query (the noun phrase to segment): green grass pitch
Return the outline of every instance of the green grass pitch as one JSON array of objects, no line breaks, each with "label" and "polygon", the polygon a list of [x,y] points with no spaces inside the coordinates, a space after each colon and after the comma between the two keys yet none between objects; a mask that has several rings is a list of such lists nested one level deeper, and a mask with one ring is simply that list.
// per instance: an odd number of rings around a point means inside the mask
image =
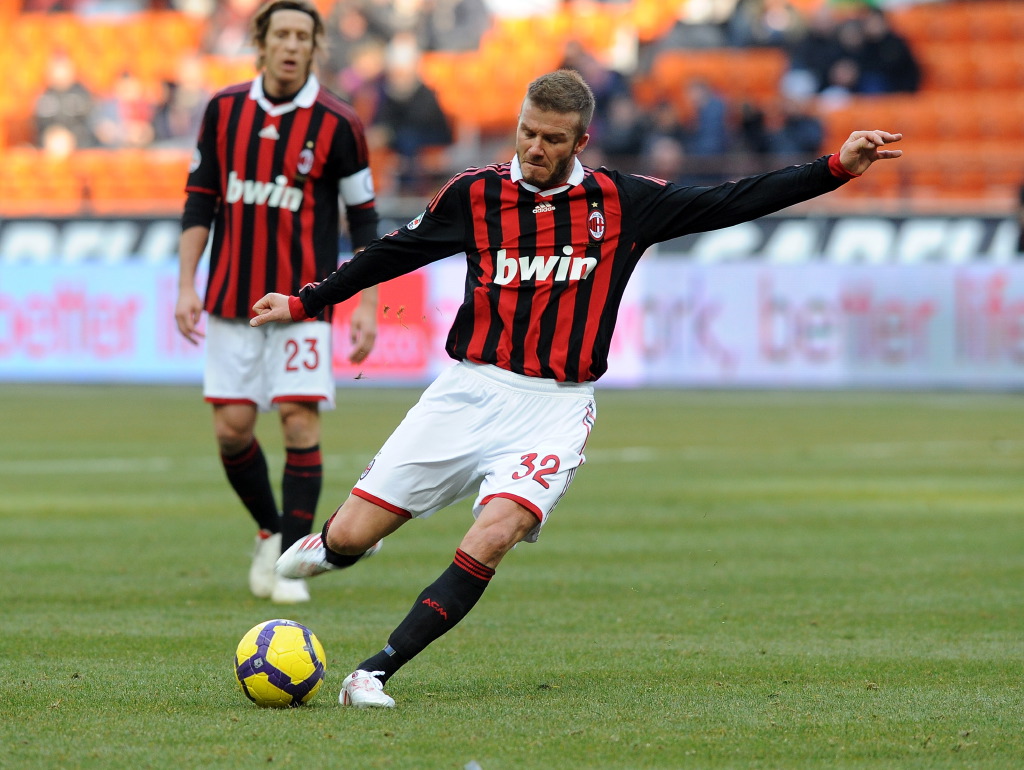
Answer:
[{"label": "green grass pitch", "polygon": [[[1023,395],[1006,393],[599,391],[597,425],[582,469],[536,545],[522,545],[507,557],[482,602],[464,622],[406,667],[388,686],[399,705],[393,712],[344,710],[335,701],[342,678],[365,656],[379,649],[418,593],[445,568],[470,520],[469,500],[397,532],[373,561],[312,581],[310,605],[282,608],[250,597],[245,583],[253,529],[216,461],[209,411],[196,388],[4,385],[0,398],[0,768],[463,768],[474,761],[482,768],[1012,768],[1024,762],[1024,480]],[[284,616],[311,626],[328,650],[327,683],[310,707],[286,711],[258,710],[240,694],[230,665],[235,645],[252,624]],[[325,415],[325,486],[316,526],[325,520],[419,391],[375,388],[369,381],[339,393],[339,410]],[[264,415],[259,430],[276,480],[283,461],[275,415]]]}]

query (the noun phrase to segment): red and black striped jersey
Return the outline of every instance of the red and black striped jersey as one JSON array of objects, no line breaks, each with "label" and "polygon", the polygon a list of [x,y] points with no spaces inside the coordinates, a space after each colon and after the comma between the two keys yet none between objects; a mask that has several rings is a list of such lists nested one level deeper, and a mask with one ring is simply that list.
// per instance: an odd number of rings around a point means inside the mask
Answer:
[{"label": "red and black striped jersey", "polygon": [[577,166],[567,185],[544,193],[523,183],[516,162],[468,170],[452,178],[414,221],[376,241],[323,282],[305,287],[298,295],[307,316],[315,315],[327,304],[343,301],[355,292],[462,251],[468,260],[464,301],[457,312],[445,346],[451,358],[495,365],[523,375],[576,382],[597,380],[605,371],[618,310],[627,282],[644,252],[653,244],[690,233],[716,229],[742,223],[835,189],[845,181],[832,175],[827,156],[811,162],[711,187],[686,187],[654,178]]},{"label": "red and black striped jersey", "polygon": [[350,105],[323,88],[312,74],[302,89],[288,103],[273,103],[262,92],[262,78],[227,88],[214,95],[207,105],[187,183],[186,191],[217,196],[205,306],[205,311],[226,318],[248,318],[254,302],[268,292],[296,293],[302,285],[325,278],[338,267],[340,211],[339,198],[344,199],[354,247],[362,247],[377,235],[377,216],[363,125]]}]

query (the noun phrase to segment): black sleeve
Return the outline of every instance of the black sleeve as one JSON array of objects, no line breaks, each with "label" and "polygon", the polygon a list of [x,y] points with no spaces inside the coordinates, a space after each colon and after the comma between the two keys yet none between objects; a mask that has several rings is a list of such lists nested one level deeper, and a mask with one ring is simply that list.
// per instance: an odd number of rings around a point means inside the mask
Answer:
[{"label": "black sleeve", "polygon": [[720,229],[755,219],[836,189],[846,181],[833,176],[829,168],[827,155],[810,163],[784,168],[711,187],[683,186],[638,176],[620,176],[620,180],[635,207],[636,216],[643,224],[639,231],[643,233],[644,247],[691,233]]},{"label": "black sleeve", "polygon": [[193,190],[188,192],[181,221],[182,232],[194,226],[210,227],[214,219],[218,197],[212,194]]},{"label": "black sleeve", "polygon": [[187,192],[195,191],[217,195],[221,194],[221,171],[217,151],[217,130],[221,100],[218,94],[208,102],[205,110],[191,164],[186,187]]},{"label": "black sleeve", "polygon": [[378,236],[378,228],[380,217],[373,203],[367,206],[355,206],[346,208],[346,214],[352,246],[354,250],[366,247],[372,240]]}]

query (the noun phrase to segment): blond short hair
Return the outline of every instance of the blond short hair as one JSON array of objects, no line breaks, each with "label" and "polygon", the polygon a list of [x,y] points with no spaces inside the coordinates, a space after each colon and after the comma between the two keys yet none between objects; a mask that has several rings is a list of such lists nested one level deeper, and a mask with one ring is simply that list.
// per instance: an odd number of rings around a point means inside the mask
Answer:
[{"label": "blond short hair", "polygon": [[593,92],[579,72],[571,69],[561,69],[541,76],[532,81],[527,88],[526,98],[537,108],[562,114],[576,113],[579,119],[577,130],[577,141],[586,133],[593,118],[596,102]]}]

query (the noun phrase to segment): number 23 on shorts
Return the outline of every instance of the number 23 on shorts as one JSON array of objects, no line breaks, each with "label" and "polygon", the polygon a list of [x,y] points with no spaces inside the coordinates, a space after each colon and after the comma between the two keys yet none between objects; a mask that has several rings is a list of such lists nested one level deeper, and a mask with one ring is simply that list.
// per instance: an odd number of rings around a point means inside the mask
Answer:
[{"label": "number 23 on shorts", "polygon": [[301,340],[289,339],[285,341],[285,350],[286,354],[285,365],[285,372],[294,372],[303,369],[312,371],[318,369],[320,362],[319,340],[315,338],[305,338]]}]

